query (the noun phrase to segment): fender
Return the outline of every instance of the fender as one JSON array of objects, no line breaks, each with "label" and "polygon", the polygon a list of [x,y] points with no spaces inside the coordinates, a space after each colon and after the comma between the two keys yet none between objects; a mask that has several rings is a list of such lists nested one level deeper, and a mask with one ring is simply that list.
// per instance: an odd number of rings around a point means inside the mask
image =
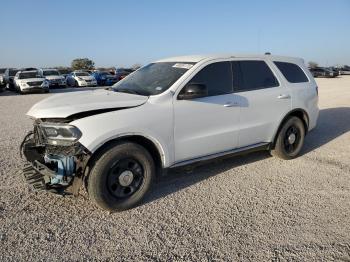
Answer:
[{"label": "fender", "polygon": [[302,121],[304,125],[305,129],[305,135],[307,134],[309,125],[309,117],[307,113],[304,109],[300,108],[296,108],[288,112],[284,117],[279,123],[278,127],[274,133],[271,142],[272,140],[272,146],[274,146],[276,138],[280,130],[287,119],[291,116],[295,116],[299,117]]},{"label": "fender", "polygon": [[159,154],[161,162],[162,167],[166,167],[170,162],[169,156],[165,153],[164,146],[156,139],[155,138],[145,134],[137,132],[127,132],[125,133],[121,133],[117,135],[111,137],[107,140],[100,143],[90,150],[93,155],[98,151],[108,144],[112,142],[117,140],[126,139],[132,137],[141,137],[151,142],[156,148]]}]

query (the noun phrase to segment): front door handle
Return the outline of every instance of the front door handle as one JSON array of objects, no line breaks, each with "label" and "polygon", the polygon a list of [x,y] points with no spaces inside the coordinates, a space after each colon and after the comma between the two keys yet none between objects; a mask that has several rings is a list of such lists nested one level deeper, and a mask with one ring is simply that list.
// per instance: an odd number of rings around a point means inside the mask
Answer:
[{"label": "front door handle", "polygon": [[289,99],[292,97],[288,94],[281,94],[276,98],[281,99]]},{"label": "front door handle", "polygon": [[239,105],[239,103],[235,101],[236,102],[226,102],[224,105],[224,107],[238,107]]}]

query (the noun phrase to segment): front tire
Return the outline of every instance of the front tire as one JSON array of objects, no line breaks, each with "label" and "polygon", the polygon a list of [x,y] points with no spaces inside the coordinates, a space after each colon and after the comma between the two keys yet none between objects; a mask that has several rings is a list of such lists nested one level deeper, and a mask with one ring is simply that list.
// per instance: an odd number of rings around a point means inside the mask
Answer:
[{"label": "front tire", "polygon": [[304,142],[305,132],[305,128],[303,123],[301,119],[297,117],[291,117],[284,123],[277,136],[274,148],[270,151],[272,155],[282,159],[289,160],[297,157],[301,150]]},{"label": "front tire", "polygon": [[145,148],[137,144],[129,142],[119,142],[114,145],[102,153],[95,163],[91,171],[88,181],[88,192],[91,199],[101,208],[110,211],[120,211],[132,208],[140,203],[150,188],[155,177],[155,165],[152,157]]}]

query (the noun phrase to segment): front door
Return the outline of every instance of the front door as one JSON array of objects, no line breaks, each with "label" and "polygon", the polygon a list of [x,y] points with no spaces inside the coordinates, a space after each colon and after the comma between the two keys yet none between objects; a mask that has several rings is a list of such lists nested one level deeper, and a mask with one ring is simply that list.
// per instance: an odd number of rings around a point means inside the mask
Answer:
[{"label": "front door", "polygon": [[229,62],[216,62],[206,66],[197,73],[188,83],[204,84],[208,90],[208,96],[189,100],[180,100],[174,96],[174,120],[175,162],[179,162],[226,151],[233,149],[237,147],[238,139],[239,113],[240,109],[239,104],[239,97],[233,93],[231,63]]}]

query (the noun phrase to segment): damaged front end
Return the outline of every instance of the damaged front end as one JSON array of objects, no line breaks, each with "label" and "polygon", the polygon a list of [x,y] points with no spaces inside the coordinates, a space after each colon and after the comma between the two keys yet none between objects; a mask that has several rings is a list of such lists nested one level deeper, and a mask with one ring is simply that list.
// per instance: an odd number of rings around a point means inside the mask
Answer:
[{"label": "damaged front end", "polygon": [[23,169],[23,174],[26,180],[32,187],[36,191],[46,190],[60,194],[72,194],[77,195],[82,184],[87,163],[91,155],[89,151],[77,141],[81,136],[80,131],[75,127],[63,122],[48,122],[40,120],[34,121],[34,130],[28,133],[21,144],[20,153],[26,158],[27,162]]}]

